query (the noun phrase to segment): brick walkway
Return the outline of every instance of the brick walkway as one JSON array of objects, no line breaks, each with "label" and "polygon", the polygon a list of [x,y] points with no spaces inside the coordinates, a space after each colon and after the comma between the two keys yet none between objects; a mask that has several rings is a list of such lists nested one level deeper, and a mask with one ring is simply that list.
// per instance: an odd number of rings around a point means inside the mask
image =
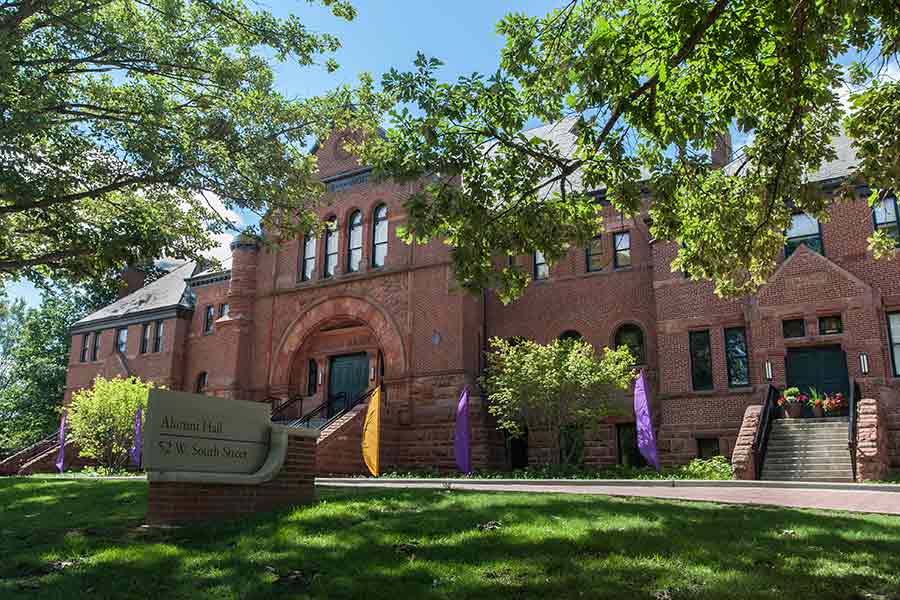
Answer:
[{"label": "brick walkway", "polygon": [[[692,486],[681,483],[674,487],[668,485],[586,484],[569,484],[562,482],[530,484],[516,483],[498,483],[452,482],[452,488],[477,491],[506,492],[593,494],[718,502],[725,503],[777,506],[891,514],[900,515],[900,485],[896,492],[867,489],[867,485],[860,485],[852,489],[788,488],[764,485],[754,486],[738,485]],[[443,489],[447,484],[440,481],[399,481],[360,479],[317,479],[316,485],[331,487],[404,488]]]}]

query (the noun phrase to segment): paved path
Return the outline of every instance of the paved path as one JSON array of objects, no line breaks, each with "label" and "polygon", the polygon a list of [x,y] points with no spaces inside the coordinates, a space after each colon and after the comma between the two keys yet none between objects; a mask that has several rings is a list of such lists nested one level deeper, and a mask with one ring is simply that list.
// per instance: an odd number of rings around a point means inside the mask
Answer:
[{"label": "paved path", "polygon": [[[528,483],[483,483],[454,481],[451,488],[478,491],[591,494],[705,501],[727,503],[824,509],[900,515],[900,485],[897,492],[867,489],[866,485],[853,486],[853,489],[827,489],[807,487],[788,487],[740,485],[696,485],[681,483],[676,487],[668,485],[629,485],[624,483],[602,484],[554,482]],[[449,484],[439,481],[399,481],[359,479],[338,479],[332,480],[319,478],[316,485],[330,487],[403,488],[440,489]]]}]

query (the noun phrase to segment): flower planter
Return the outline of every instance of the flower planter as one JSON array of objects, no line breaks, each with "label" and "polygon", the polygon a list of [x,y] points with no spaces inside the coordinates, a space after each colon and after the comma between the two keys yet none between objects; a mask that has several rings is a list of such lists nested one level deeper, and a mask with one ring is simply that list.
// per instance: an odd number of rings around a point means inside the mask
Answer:
[{"label": "flower planter", "polygon": [[788,418],[801,418],[803,411],[803,405],[799,403],[787,403],[784,408],[785,409],[785,413]]},{"label": "flower planter", "polygon": [[820,405],[821,406],[815,406],[811,407],[811,410],[813,418],[822,418],[825,416],[825,412],[824,407]]}]

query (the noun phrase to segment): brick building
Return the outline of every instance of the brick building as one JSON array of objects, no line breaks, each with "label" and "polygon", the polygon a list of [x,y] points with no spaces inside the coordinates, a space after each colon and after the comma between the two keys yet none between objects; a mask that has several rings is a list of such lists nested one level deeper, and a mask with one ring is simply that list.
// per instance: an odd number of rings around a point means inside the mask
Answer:
[{"label": "brick building", "polygon": [[[540,255],[514,258],[536,278],[521,299],[505,307],[490,293],[474,297],[455,286],[447,247],[440,242],[406,245],[396,237],[411,186],[373,181],[369,170],[344,151],[338,135],[317,148],[320,172],[329,194],[320,216],[336,222],[335,232],[266,249],[236,238],[229,270],[204,272],[193,263],[178,264],[169,274],[79,322],[74,329],[66,393],[88,386],[95,375],[134,374],[183,390],[269,402],[280,418],[330,419],[318,442],[320,472],[362,472],[359,446],[363,405],[352,401],[380,381],[386,390],[381,464],[403,468],[453,468],[454,407],[461,388],[478,378],[485,341],[492,336],[522,336],[542,342],[564,335],[579,335],[598,348],[627,344],[637,353],[650,381],[661,460],[668,465],[681,464],[698,455],[732,454],[746,408],[763,403],[769,384],[816,385],[828,391],[847,390],[852,377],[867,397],[884,398],[889,451],[895,467],[900,466],[900,411],[890,392],[900,383],[893,339],[900,345],[900,259],[876,261],[865,251],[874,226],[899,232],[896,200],[872,213],[861,188],[855,200],[834,203],[828,223],[797,214],[782,265],[756,295],[738,300],[717,299],[709,283],[692,281],[669,267],[678,245],[650,238],[645,213],[630,220],[607,210],[605,230],[587,249],[575,249],[561,262],[547,266]],[[473,467],[501,468],[544,459],[539,442],[508,444],[492,425],[480,397],[472,395]],[[633,419],[624,417],[602,421],[589,431],[584,462],[592,468],[635,460]],[[829,192],[848,175],[854,159],[847,139],[835,140],[839,158],[813,177]],[[568,139],[567,122],[535,129],[532,134]]]}]

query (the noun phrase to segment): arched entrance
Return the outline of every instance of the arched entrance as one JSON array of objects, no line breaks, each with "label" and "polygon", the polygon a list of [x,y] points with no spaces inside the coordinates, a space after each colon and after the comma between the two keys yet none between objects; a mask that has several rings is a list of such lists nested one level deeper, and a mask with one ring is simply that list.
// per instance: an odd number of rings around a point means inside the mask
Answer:
[{"label": "arched entrance", "polygon": [[386,377],[399,377],[406,371],[406,359],[403,341],[394,323],[383,309],[363,298],[345,296],[324,300],[308,308],[286,331],[279,343],[270,376],[270,393],[283,397],[304,396],[303,411],[325,404],[328,417],[338,413]]}]

